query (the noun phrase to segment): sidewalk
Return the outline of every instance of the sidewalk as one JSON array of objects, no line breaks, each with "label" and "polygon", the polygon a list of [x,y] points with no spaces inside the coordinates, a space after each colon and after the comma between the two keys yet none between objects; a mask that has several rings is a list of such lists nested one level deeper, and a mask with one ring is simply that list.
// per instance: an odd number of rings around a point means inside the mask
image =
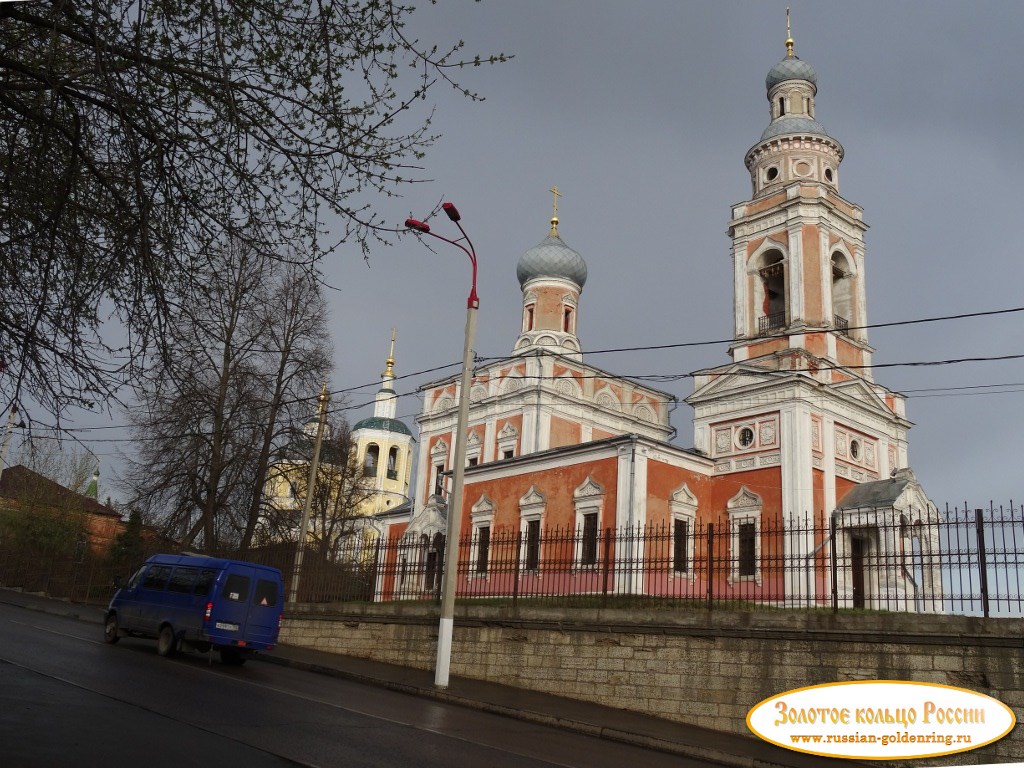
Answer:
[{"label": "sidewalk", "polygon": [[[446,691],[434,688],[432,672],[281,644],[272,653],[256,656],[257,662],[277,664],[354,681],[531,722],[547,725],[606,739],[739,768],[856,768],[864,765],[848,760],[837,760],[782,749],[753,737],[715,731],[596,704],[468,678],[452,677]],[[25,608],[101,624],[103,613],[102,607],[67,602],[0,588],[0,602]]]}]

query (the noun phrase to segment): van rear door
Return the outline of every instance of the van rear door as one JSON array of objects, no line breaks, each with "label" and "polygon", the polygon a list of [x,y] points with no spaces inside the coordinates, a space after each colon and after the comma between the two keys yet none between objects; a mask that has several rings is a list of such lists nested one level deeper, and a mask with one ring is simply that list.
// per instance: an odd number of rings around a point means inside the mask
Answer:
[{"label": "van rear door", "polygon": [[255,573],[255,583],[249,613],[246,634],[247,639],[258,646],[269,647],[276,643],[282,606],[282,589],[281,580],[278,573],[258,568]]},{"label": "van rear door", "polygon": [[239,563],[230,563],[222,573],[211,599],[212,609],[205,625],[211,641],[218,644],[236,645],[245,640],[245,631],[249,602],[251,598],[254,578],[254,568],[250,565]]}]

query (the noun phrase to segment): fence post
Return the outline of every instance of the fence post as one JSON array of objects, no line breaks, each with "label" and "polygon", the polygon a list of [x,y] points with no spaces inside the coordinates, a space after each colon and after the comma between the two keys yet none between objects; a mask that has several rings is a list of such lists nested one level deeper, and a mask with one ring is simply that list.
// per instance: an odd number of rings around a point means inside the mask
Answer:
[{"label": "fence post", "polygon": [[713,606],[713,579],[714,563],[713,540],[713,524],[708,522],[707,529],[707,607],[710,611]]},{"label": "fence post", "polygon": [[512,575],[513,581],[513,594],[512,598],[513,606],[516,606],[519,592],[520,572],[520,556],[522,540],[522,532],[520,529],[516,534],[514,558],[514,566]]},{"label": "fence post", "polygon": [[611,562],[611,548],[612,532],[610,527],[605,529],[605,535],[603,559],[602,588],[602,606],[606,605],[608,592],[608,585]]},{"label": "fence post", "polygon": [[983,509],[975,509],[975,517],[977,541],[980,576],[980,583],[982,598],[984,617],[989,619],[989,600],[987,570],[983,513]]},{"label": "fence post", "polygon": [[838,613],[839,606],[838,601],[838,573],[837,538],[836,540],[837,526],[836,513],[833,511],[830,521],[830,560],[831,582],[831,596],[833,613]]}]

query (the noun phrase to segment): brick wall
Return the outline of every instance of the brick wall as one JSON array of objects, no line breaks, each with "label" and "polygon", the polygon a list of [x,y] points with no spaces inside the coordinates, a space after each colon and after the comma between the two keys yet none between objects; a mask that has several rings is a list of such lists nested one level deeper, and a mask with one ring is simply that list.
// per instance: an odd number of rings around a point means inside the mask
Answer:
[{"label": "brick wall", "polygon": [[[473,607],[460,606],[456,615],[451,673],[587,700],[716,729],[746,733],[745,715],[758,701],[792,688],[837,681],[894,679],[955,685],[993,696],[1012,708],[1019,720],[1024,714],[1024,620],[901,614],[839,614],[789,611],[731,612],[622,611]],[[436,655],[437,613],[433,605],[348,605],[331,607],[303,606],[286,614],[280,642],[432,670]],[[1006,738],[986,747],[944,759],[947,765],[1018,761],[1024,756],[1024,726],[1018,725]]]}]

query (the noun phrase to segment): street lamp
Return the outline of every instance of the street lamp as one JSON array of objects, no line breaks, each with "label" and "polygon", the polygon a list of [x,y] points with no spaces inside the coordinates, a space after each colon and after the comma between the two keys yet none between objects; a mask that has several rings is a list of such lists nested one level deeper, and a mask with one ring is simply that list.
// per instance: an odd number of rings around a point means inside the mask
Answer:
[{"label": "street lamp", "polygon": [[477,293],[477,260],[474,248],[460,223],[461,216],[453,203],[447,202],[441,207],[450,220],[456,224],[462,236],[458,241],[435,234],[425,222],[408,218],[405,223],[408,229],[421,234],[426,234],[460,248],[469,257],[472,267],[472,282],[467,304],[467,313],[459,405],[456,428],[453,484],[448,506],[447,534],[444,558],[442,599],[435,670],[435,687],[448,688],[452,639],[464,478],[466,459],[466,436],[470,400],[469,393],[473,363],[473,349],[475,334],[476,315],[479,305]]}]

